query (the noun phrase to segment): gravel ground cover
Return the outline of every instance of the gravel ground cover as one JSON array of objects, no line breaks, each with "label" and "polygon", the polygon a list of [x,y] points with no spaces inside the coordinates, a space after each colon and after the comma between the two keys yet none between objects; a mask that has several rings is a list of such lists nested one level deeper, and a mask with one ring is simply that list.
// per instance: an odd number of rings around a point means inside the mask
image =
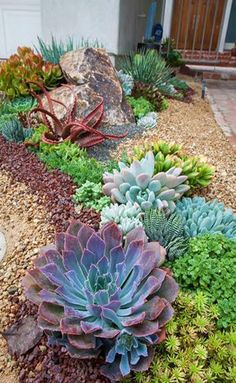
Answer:
[{"label": "gravel ground cover", "polygon": [[[0,316],[0,333],[10,325],[28,314],[35,315],[37,310],[35,306],[25,300],[21,286],[21,280],[28,268],[32,265],[32,261],[37,255],[40,247],[53,241],[55,229],[63,229],[60,205],[57,200],[50,211],[49,198],[43,187],[38,191],[34,190],[35,182],[30,177],[22,176],[26,184],[31,186],[32,190],[24,184],[15,180],[25,173],[25,167],[28,163],[28,175],[30,164],[37,164],[36,159],[31,154],[29,160],[26,153],[20,167],[22,171],[17,173],[13,165],[10,174],[2,170],[0,174],[0,229],[6,236],[8,244],[7,253],[0,266],[1,295]],[[61,352],[59,346],[49,350],[46,344],[46,340],[44,336],[38,345],[24,355],[14,361],[7,352],[5,340],[0,336],[0,382],[16,383],[73,382],[90,382],[103,383],[107,382],[106,378],[101,378],[98,371],[99,366],[98,362],[91,363],[72,360],[69,356]],[[85,209],[80,214],[76,214],[72,203],[67,218],[71,218],[75,216],[97,228],[100,219],[99,214]],[[44,169],[42,175],[42,181],[46,176],[50,177],[54,186],[53,190],[56,191],[56,186],[64,175],[55,172],[49,173]],[[51,212],[57,209],[57,220],[53,219]],[[35,174],[40,175],[39,170],[36,166]],[[68,379],[68,371],[70,371],[70,376]],[[47,205],[42,205],[43,200]],[[8,164],[5,160],[4,165]]]},{"label": "gravel ground cover", "polygon": [[138,138],[121,143],[113,154],[114,158],[121,157],[123,151],[132,152],[134,146],[161,139],[171,142],[175,142],[183,145],[186,152],[192,155],[203,155],[210,164],[214,165],[216,173],[213,181],[208,188],[202,190],[200,194],[204,196],[208,199],[217,198],[236,211],[236,149],[227,139],[215,120],[210,106],[207,100],[202,100],[200,97],[201,90],[199,84],[188,81],[189,85],[195,89],[197,93],[193,99],[193,103],[188,104],[173,100],[169,100],[170,105],[168,109],[159,114],[159,118],[157,128],[145,132]]}]

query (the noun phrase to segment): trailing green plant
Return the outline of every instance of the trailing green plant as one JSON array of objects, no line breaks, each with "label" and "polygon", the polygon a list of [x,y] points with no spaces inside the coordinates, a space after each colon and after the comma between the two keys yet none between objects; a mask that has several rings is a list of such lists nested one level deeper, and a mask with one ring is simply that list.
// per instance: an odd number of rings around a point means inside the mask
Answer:
[{"label": "trailing green plant", "polygon": [[27,139],[33,134],[33,129],[29,128],[24,128],[23,124],[16,118],[5,123],[5,124],[2,128],[1,133],[6,140],[11,142],[22,143]]},{"label": "trailing green plant", "polygon": [[171,267],[177,280],[182,288],[192,291],[200,291],[204,292],[212,303],[216,303],[219,309],[219,318],[217,323],[220,328],[227,328],[236,324],[236,306],[235,302],[236,292],[236,241],[231,240],[220,234],[211,235],[207,234],[189,240],[189,248],[188,252],[171,263]]},{"label": "trailing green plant", "polygon": [[80,41],[75,42],[72,37],[68,37],[66,41],[61,41],[56,40],[52,35],[51,40],[48,44],[42,39],[38,36],[38,44],[39,48],[35,47],[38,53],[42,55],[43,59],[47,62],[50,62],[55,64],[59,64],[61,56],[68,52],[81,48],[86,48],[90,47],[97,48],[103,48],[103,45],[98,42],[98,40],[92,41],[91,40],[82,38]]},{"label": "trailing green plant", "polygon": [[5,114],[16,114],[29,112],[29,111],[37,106],[37,101],[31,96],[20,96],[22,97],[17,97],[11,100],[5,100],[1,107],[0,108],[0,113]]},{"label": "trailing green plant", "polygon": [[74,144],[68,141],[66,141],[59,145],[51,145],[45,144],[41,142],[37,154],[41,161],[45,163],[48,169],[59,169],[67,175],[71,176],[76,185],[81,186],[87,181],[98,183],[102,182],[103,176],[104,171],[111,171],[118,166],[115,161],[109,161],[105,163],[100,162],[95,159],[88,156],[87,152],[76,144]]},{"label": "trailing green plant", "polygon": [[151,84],[154,88],[158,90],[159,85],[169,81],[171,77],[171,72],[166,63],[164,59],[154,50],[148,50],[138,53],[132,53],[123,57],[120,62],[120,66],[123,71],[128,74],[132,76],[135,81],[139,81],[146,84]]},{"label": "trailing green plant", "polygon": [[196,295],[180,292],[174,306],[176,312],[174,318],[166,325],[167,337],[166,341],[157,346],[154,359],[149,370],[145,373],[137,372],[133,378],[122,381],[124,383],[201,383],[205,382],[218,383],[235,383],[236,379],[236,334],[235,330],[224,332],[217,330],[216,323],[218,315],[217,308],[214,304],[209,304],[206,296],[201,293],[197,293]]},{"label": "trailing green plant", "polygon": [[183,184],[188,178],[180,175],[182,170],[179,168],[172,168],[165,172],[158,173],[154,177],[154,155],[150,150],[141,161],[133,161],[129,168],[125,163],[121,162],[119,164],[120,171],[114,170],[113,173],[105,172],[103,178],[104,183],[103,190],[104,194],[111,196],[113,202],[125,204],[129,201],[132,203],[138,203],[142,210],[146,210],[150,208],[167,209],[172,213],[175,209],[175,201],[181,197],[185,192],[189,190],[189,185]]},{"label": "trailing green plant", "polygon": [[103,208],[101,212],[101,223],[100,221],[101,226],[109,222],[115,222],[123,234],[123,236],[127,235],[130,231],[137,227],[142,227],[143,225],[141,217],[142,213],[141,209],[137,203],[131,204],[133,203],[129,202],[125,205],[111,204],[111,205]]},{"label": "trailing green plant", "polygon": [[143,97],[135,98],[130,96],[126,96],[128,97],[126,98],[133,111],[133,113],[136,119],[139,119],[143,117],[149,113],[154,111],[155,109],[153,105],[148,100]]},{"label": "trailing green plant", "polygon": [[73,200],[77,203],[81,204],[86,207],[91,208],[97,211],[100,211],[111,203],[111,199],[103,194],[102,191],[102,184],[100,183],[95,183],[87,180],[80,188],[76,189],[76,192],[74,196],[73,195]]},{"label": "trailing green plant", "polygon": [[[18,47],[17,52],[8,59],[0,64],[0,90],[4,92],[10,98],[14,98],[20,96],[25,96],[29,94],[29,90],[30,88],[36,91],[40,91],[40,87],[36,83],[43,85],[48,89],[52,89],[58,85],[62,79],[62,73],[60,67],[51,63],[44,62],[41,56],[34,53],[31,48],[23,47]],[[29,81],[33,81],[35,83],[29,85]]]},{"label": "trailing green plant", "polygon": [[160,140],[160,141],[155,142],[134,148],[133,155],[127,158],[127,163],[131,164],[134,159],[140,160],[145,157],[146,153],[151,150],[153,152],[155,159],[155,163],[154,174],[164,171],[168,171],[171,167],[178,167],[182,169],[182,174],[188,176],[188,183],[191,188],[201,187],[205,187],[209,185],[214,175],[214,167],[207,164],[204,158],[199,156],[194,157],[186,155],[182,150],[182,146],[174,143],[168,143],[164,141]]},{"label": "trailing green plant", "polygon": [[181,256],[187,252],[188,246],[188,240],[186,237],[181,219],[178,215],[174,214],[168,215],[163,211],[153,209],[145,211],[143,224],[144,226],[145,232],[151,241],[157,241],[166,249],[167,253],[167,259],[172,260]]},{"label": "trailing green plant", "polygon": [[56,244],[44,247],[41,251],[40,256],[34,262],[35,267],[27,273],[23,281],[26,297],[39,306],[38,315],[38,324],[41,329],[46,330],[49,340],[49,344],[58,344],[66,348],[70,355],[80,358],[96,358],[102,351],[105,355],[106,363],[101,369],[101,373],[113,380],[119,380],[134,370],[146,370],[149,366],[153,357],[153,346],[165,339],[165,325],[173,317],[173,309],[171,305],[178,293],[178,286],[168,270],[159,268],[165,257],[165,250],[156,242],[147,243],[143,228],[136,228],[127,235],[124,246],[121,232],[115,223],[108,223],[97,233],[90,227],[78,221],[72,221],[65,233],[59,233],[56,237]]},{"label": "trailing green plant", "polygon": [[223,203],[220,203],[216,198],[215,200],[206,202],[205,198],[199,197],[192,198],[184,198],[178,202],[176,208],[176,212],[180,217],[184,225],[185,232],[188,237],[195,237],[199,235],[207,233],[216,234],[222,233],[227,237],[236,240],[236,216],[231,208],[226,209]]}]

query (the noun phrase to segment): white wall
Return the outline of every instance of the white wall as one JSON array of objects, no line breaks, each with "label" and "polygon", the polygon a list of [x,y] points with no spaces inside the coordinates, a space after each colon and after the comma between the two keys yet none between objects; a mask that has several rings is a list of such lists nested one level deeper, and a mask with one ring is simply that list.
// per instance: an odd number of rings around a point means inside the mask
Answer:
[{"label": "white wall", "polygon": [[11,54],[15,53],[18,46],[31,46],[33,49],[33,45],[37,43],[37,35],[41,35],[40,0],[0,0],[0,58],[8,58]]},{"label": "white wall", "polygon": [[117,54],[118,52],[119,16],[119,10],[120,0],[41,0],[42,33],[44,39],[49,40],[52,34],[58,39],[65,39],[66,36],[73,36],[76,41],[83,37],[93,40],[98,39],[110,53]]}]

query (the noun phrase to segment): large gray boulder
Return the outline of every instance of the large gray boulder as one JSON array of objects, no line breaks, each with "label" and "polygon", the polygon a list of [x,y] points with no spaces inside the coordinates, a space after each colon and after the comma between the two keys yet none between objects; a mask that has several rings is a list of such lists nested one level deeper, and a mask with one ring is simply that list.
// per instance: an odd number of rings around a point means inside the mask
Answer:
[{"label": "large gray boulder", "polygon": [[[109,56],[104,49],[88,48],[83,48],[67,53],[61,57],[60,63],[63,73],[69,84],[73,84],[73,87],[78,97],[78,117],[84,116],[97,106],[102,97],[104,100],[105,111],[103,121],[107,126],[122,125],[134,122],[134,116],[129,106],[124,98],[121,86],[115,70],[110,60]],[[52,97],[59,100],[68,106],[72,106],[73,98],[69,89],[63,88],[57,88],[51,92]],[[66,114],[64,108],[58,104],[55,104],[55,111],[58,117],[61,118]]]}]

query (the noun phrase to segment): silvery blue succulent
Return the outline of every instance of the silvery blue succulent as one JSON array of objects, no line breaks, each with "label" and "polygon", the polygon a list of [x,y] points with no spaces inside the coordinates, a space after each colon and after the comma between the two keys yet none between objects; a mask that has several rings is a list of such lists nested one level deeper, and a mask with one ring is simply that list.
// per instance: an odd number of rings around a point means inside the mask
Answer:
[{"label": "silvery blue succulent", "polygon": [[225,209],[224,204],[219,202],[216,199],[212,201],[206,202],[205,198],[199,197],[192,198],[184,198],[180,201],[178,201],[176,209],[176,213],[181,217],[183,221],[186,234],[190,237],[194,237],[201,234],[210,233],[216,233],[214,234],[222,233],[227,237],[232,239],[236,239],[236,216],[233,212],[231,208]]},{"label": "silvery blue succulent", "polygon": [[165,325],[171,318],[174,312],[171,304],[175,299],[178,293],[178,287],[169,270],[160,268],[165,259],[166,252],[158,242],[148,242],[143,228],[137,228],[128,233],[124,244],[121,231],[115,223],[108,223],[98,232],[79,221],[72,221],[66,232],[57,234],[55,245],[46,246],[41,250],[40,255],[34,262],[35,267],[27,273],[23,280],[26,296],[34,303],[39,306],[38,315],[38,325],[49,335],[49,344],[58,344],[64,346],[71,356],[79,358],[95,358],[102,352],[106,357],[106,364],[102,369],[103,374],[114,380],[119,380],[132,370],[143,370],[148,368],[152,358],[152,346],[162,341],[165,336]]},{"label": "silvery blue succulent", "polygon": [[158,116],[159,115],[155,112],[149,112],[143,117],[137,120],[137,126],[143,129],[154,128],[157,126]]},{"label": "silvery blue succulent", "polygon": [[140,207],[137,203],[132,204],[130,201],[126,205],[122,204],[120,205],[116,204],[112,204],[109,206],[103,208],[101,212],[101,226],[109,222],[115,222],[118,226],[122,232],[124,236],[129,232],[135,228],[142,226],[142,218],[141,220],[142,211]]},{"label": "silvery blue succulent", "polygon": [[134,80],[132,76],[123,72],[122,70],[121,70],[117,72],[118,77],[121,83],[121,85],[125,95],[127,96],[131,95],[133,87],[134,87]]},{"label": "silvery blue succulent", "polygon": [[161,172],[155,175],[154,174],[154,156],[151,150],[141,161],[136,160],[129,166],[122,162],[119,162],[119,167],[120,171],[116,170],[111,173],[105,172],[103,178],[104,183],[103,190],[104,194],[110,196],[113,202],[117,202],[121,204],[126,204],[127,202],[136,203],[140,206],[143,211],[150,208],[167,209],[172,213],[175,209],[175,203],[185,192],[189,190],[189,186],[183,183],[187,180],[187,176],[181,175],[182,169],[173,167],[166,172]]}]

